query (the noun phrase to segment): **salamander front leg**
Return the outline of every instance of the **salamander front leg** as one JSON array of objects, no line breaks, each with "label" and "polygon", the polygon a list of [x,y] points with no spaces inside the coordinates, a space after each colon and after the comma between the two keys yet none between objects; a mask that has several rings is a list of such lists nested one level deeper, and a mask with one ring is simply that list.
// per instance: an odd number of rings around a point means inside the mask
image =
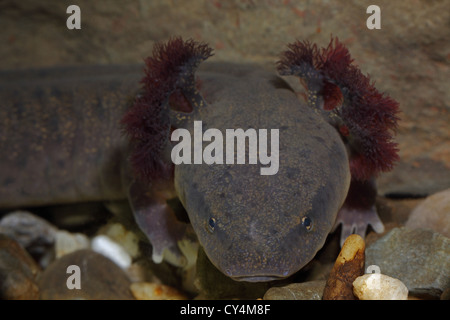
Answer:
[{"label": "salamander front leg", "polygon": [[334,228],[335,230],[341,223],[342,225],[340,244],[342,246],[346,238],[350,235],[354,233],[358,234],[364,238],[369,225],[373,228],[375,232],[380,233],[384,232],[384,226],[379,217],[376,210],[375,203],[377,192],[374,179],[363,181],[352,179],[347,197],[344,204],[338,213]]},{"label": "salamander front leg", "polygon": [[152,187],[148,188],[148,186],[135,180],[131,184],[128,191],[128,195],[135,219],[139,227],[146,235],[152,245],[153,249],[152,258],[155,263],[160,263],[164,259],[176,266],[184,266],[186,263],[186,259],[180,250],[177,244],[184,238],[187,228],[187,224],[180,221],[176,218],[175,214],[167,202],[173,195],[171,191],[167,189],[163,190]]},{"label": "salamander front leg", "polygon": [[378,216],[375,208],[376,190],[374,179],[379,173],[390,171],[399,158],[397,144],[392,140],[397,127],[399,108],[399,103],[386,94],[378,91],[368,75],[364,75],[354,63],[348,50],[337,38],[332,38],[328,46],[320,49],[317,45],[306,41],[298,41],[288,45],[288,50],[284,51],[278,64],[278,70],[281,75],[294,75],[299,77],[308,91],[307,100],[309,105],[323,116],[340,134],[349,151],[349,163],[352,180],[348,194],[344,204],[338,214],[335,226],[342,224],[341,245],[348,236],[354,232],[364,237],[368,224],[377,232],[382,232],[384,228]]}]

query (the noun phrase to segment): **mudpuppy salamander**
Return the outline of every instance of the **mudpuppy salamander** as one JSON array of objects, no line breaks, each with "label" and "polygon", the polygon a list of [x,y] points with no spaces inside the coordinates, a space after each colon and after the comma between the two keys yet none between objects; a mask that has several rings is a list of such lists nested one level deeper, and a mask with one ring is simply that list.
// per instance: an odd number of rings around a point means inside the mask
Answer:
[{"label": "mudpuppy salamander", "polygon": [[[278,75],[259,66],[228,63],[201,62],[212,56],[212,50],[205,44],[173,37],[169,42],[156,44],[152,56],[146,59],[141,90],[137,91],[136,72],[125,72],[113,78],[104,79],[110,94],[105,97],[99,87],[85,104],[81,103],[83,91],[66,79],[48,91],[44,83],[41,87],[29,86],[30,95],[39,97],[40,104],[17,98],[24,93],[8,89],[6,81],[0,92],[7,104],[6,111],[2,109],[0,146],[7,163],[0,167],[0,207],[12,207],[22,204],[44,204],[85,200],[119,199],[127,195],[137,223],[152,244],[154,261],[161,261],[166,251],[182,257],[179,245],[189,226],[177,219],[167,200],[178,197],[186,210],[193,229],[207,256],[216,267],[234,280],[251,281],[267,281],[291,276],[313,258],[334,226],[342,224],[342,239],[354,232],[364,235],[369,224],[378,232],[384,228],[374,208],[376,192],[374,179],[379,172],[390,170],[397,159],[397,146],[391,137],[397,122],[398,104],[388,96],[377,91],[373,84],[354,64],[345,46],[335,38],[322,50],[307,41],[290,44],[277,63]],[[214,158],[221,159],[220,149],[226,150],[226,131],[239,128],[245,132],[267,130],[268,153],[277,157],[276,170],[270,174],[261,174],[261,169],[270,165],[226,163],[173,163],[173,149],[181,140],[175,141],[172,134],[178,129],[186,129],[192,137],[203,135],[202,150],[215,143]],[[306,90],[306,101],[280,76],[299,76]],[[204,138],[209,129],[223,133],[223,141]],[[251,136],[247,134],[245,155],[250,159]],[[270,147],[276,128],[278,148]],[[100,79],[103,73],[97,72],[95,76]],[[232,148],[235,157],[240,151]]]}]

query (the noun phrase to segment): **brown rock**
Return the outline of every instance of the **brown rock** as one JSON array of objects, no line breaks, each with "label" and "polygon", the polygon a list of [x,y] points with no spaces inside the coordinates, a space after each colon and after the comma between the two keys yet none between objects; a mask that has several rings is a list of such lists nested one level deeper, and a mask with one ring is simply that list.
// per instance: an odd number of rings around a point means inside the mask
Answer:
[{"label": "brown rock", "polygon": [[[95,300],[126,300],[133,299],[130,289],[130,281],[124,271],[117,266],[114,262],[103,256],[90,250],[79,250],[66,255],[55,261],[42,273],[38,280],[39,286],[41,290],[41,299],[48,300],[67,300],[72,299]],[[69,290],[68,283],[75,284],[77,280],[71,277],[77,273],[67,268],[74,265],[79,267],[79,277],[80,289],[74,288]]]},{"label": "brown rock", "polygon": [[0,234],[0,299],[17,300],[34,300],[39,298],[39,289],[36,284],[35,279],[39,271],[39,268],[35,262],[22,247],[19,243],[4,235]]},{"label": "brown rock", "polygon": [[443,292],[440,297],[440,300],[450,300],[450,287],[449,287],[444,291]]},{"label": "brown rock", "polygon": [[359,235],[353,234],[348,237],[344,243],[344,244],[327,281],[323,294],[323,300],[353,300],[356,298],[353,294],[353,283],[356,278],[364,274],[364,258],[365,244],[363,239]]},{"label": "brown rock", "polygon": [[134,297],[138,300],[183,300],[187,299],[187,296],[180,292],[176,289],[172,287],[165,285],[156,283],[144,282],[137,282],[131,284],[130,288]]},{"label": "brown rock", "polygon": [[420,228],[431,229],[442,234],[448,238],[450,238],[450,189],[442,191],[428,197],[413,210],[405,226],[414,229]]},{"label": "brown rock", "polygon": [[397,136],[401,160],[392,172],[381,175],[378,183],[380,194],[428,195],[450,187],[450,126],[448,126],[450,93],[448,89],[450,40],[450,12],[447,1],[417,1],[412,4],[401,1],[378,0],[376,4],[381,8],[381,30],[367,30],[366,25],[368,3],[356,0],[333,2],[322,0],[309,2],[287,1],[183,1],[171,2],[156,0],[150,2],[134,1],[108,3],[84,0],[77,1],[82,13],[82,27],[81,31],[67,32],[64,22],[67,4],[51,1],[3,0],[0,15],[1,40],[3,44],[0,48],[0,69],[74,65],[139,63],[150,54],[153,43],[178,35],[208,42],[215,50],[214,60],[265,63],[272,67],[285,45],[297,38],[316,42],[321,46],[327,45],[331,34],[340,38],[348,47],[353,57],[364,73],[369,73],[379,89],[388,93],[399,102],[402,113]]}]

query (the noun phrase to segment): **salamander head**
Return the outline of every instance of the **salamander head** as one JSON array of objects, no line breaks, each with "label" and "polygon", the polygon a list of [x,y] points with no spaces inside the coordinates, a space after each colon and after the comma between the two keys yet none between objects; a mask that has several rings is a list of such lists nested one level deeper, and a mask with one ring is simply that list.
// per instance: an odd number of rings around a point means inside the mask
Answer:
[{"label": "salamander head", "polygon": [[[280,167],[277,175],[260,175],[260,167],[255,165],[180,165],[175,167],[175,185],[180,199],[187,211],[192,225],[206,254],[212,263],[225,274],[235,280],[244,281],[267,281],[285,278],[299,270],[311,260],[322,246],[334,223],[336,215],[345,198],[349,186],[350,176],[345,148],[333,128],[324,123],[325,129],[321,128],[321,133],[311,124],[306,121],[300,129],[292,127],[280,132]],[[320,145],[314,140],[318,136],[327,137],[327,141]]]},{"label": "salamander head", "polygon": [[[197,233],[203,240],[204,248],[212,262],[224,273],[235,280],[248,281],[267,281],[285,278],[297,271],[313,258],[318,248],[322,246],[324,238],[328,232],[315,223],[317,215],[298,204],[293,206],[284,205],[276,200],[274,206],[267,201],[260,201],[260,204],[253,203],[244,207],[237,212],[231,208],[226,212],[211,214],[203,223],[205,231]],[[235,193],[229,194],[230,200],[242,197],[246,197],[252,190],[244,191],[242,195],[238,189]],[[271,190],[273,195],[284,197],[283,190]],[[295,200],[293,196],[291,200]]]},{"label": "salamander head", "polygon": [[[236,167],[231,173],[229,168],[216,183],[206,183],[206,189],[193,185],[182,199],[188,210],[191,222],[207,255],[213,264],[227,276],[240,281],[267,281],[285,278],[298,271],[311,260],[322,246],[333,225],[338,209],[344,198],[348,185],[348,170],[341,170],[342,174],[338,174],[340,181],[333,179],[321,186],[300,172],[293,176],[289,174],[290,170],[282,170],[275,176],[263,176],[243,172],[252,170]],[[235,182],[232,177],[239,177]]]}]

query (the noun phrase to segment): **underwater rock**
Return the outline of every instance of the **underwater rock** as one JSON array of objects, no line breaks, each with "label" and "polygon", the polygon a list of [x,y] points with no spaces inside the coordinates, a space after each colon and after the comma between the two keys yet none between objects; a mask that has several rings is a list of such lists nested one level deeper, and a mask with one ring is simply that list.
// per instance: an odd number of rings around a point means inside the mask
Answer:
[{"label": "underwater rock", "polygon": [[[38,280],[38,284],[41,291],[40,299],[47,300],[70,300],[74,299],[89,300],[125,300],[134,299],[130,289],[130,281],[124,271],[108,258],[91,250],[80,250],[67,254],[50,264],[40,276]],[[80,269],[73,271],[74,270],[71,266],[75,266]],[[79,289],[77,289],[76,285],[79,285]]]},{"label": "underwater rock", "polygon": [[88,249],[90,246],[90,242],[89,238],[85,235],[80,233],[71,233],[67,231],[63,230],[58,230],[55,234],[55,254],[57,259],[65,255],[81,249]]},{"label": "underwater rock", "polygon": [[134,233],[130,230],[126,229],[123,224],[116,222],[112,222],[114,223],[109,223],[103,227],[98,231],[98,234],[103,234],[107,236],[112,240],[122,246],[132,258],[136,258],[139,254],[139,237]]},{"label": "underwater rock", "polygon": [[399,280],[382,274],[366,274],[355,279],[353,283],[353,292],[356,297],[360,300],[407,300],[408,296],[408,290],[406,286]]},{"label": "underwater rock", "polygon": [[450,287],[449,287],[441,294],[440,299],[441,300],[450,300]]},{"label": "underwater rock", "polygon": [[126,250],[122,246],[105,235],[98,235],[92,239],[92,245],[91,243],[92,250],[103,255],[108,258],[115,263],[122,269],[126,269],[131,266],[132,259]]},{"label": "underwater rock", "polygon": [[403,227],[394,229],[368,247],[366,251],[366,265],[375,265],[379,267],[381,273],[400,280],[405,284],[412,296],[421,296],[423,295],[438,298],[443,291],[450,286],[450,239],[436,232],[426,229],[410,229]]},{"label": "underwater rock", "polygon": [[35,279],[39,271],[39,268],[35,262],[18,242],[4,235],[0,234],[0,300],[33,300],[39,298],[39,289],[36,283]]},{"label": "underwater rock", "polygon": [[426,229],[431,229],[442,234],[447,237],[450,237],[450,188],[432,195],[428,197],[412,211],[405,226],[411,229],[421,228]]},{"label": "underwater rock", "polygon": [[0,233],[4,234],[17,241],[22,247],[26,249],[31,256],[36,259],[43,268],[53,259],[53,245],[54,245],[57,228],[44,219],[27,211],[14,211],[4,216],[0,221]]},{"label": "underwater rock", "polygon": [[319,280],[315,281],[311,281],[300,283],[293,283],[286,286],[280,287],[273,287],[268,290],[265,294],[263,298],[265,300],[322,300],[322,296],[323,292],[326,282],[325,280]]},{"label": "underwater rock", "polygon": [[137,300],[184,300],[188,298],[183,294],[174,288],[166,285],[156,283],[142,282],[137,282],[131,284],[130,288],[132,293]]},{"label": "underwater rock", "polygon": [[353,290],[352,286],[353,282],[356,278],[364,273],[364,257],[365,243],[361,236],[352,233],[345,241],[332,270],[327,280],[323,295],[323,300],[354,300]]}]

